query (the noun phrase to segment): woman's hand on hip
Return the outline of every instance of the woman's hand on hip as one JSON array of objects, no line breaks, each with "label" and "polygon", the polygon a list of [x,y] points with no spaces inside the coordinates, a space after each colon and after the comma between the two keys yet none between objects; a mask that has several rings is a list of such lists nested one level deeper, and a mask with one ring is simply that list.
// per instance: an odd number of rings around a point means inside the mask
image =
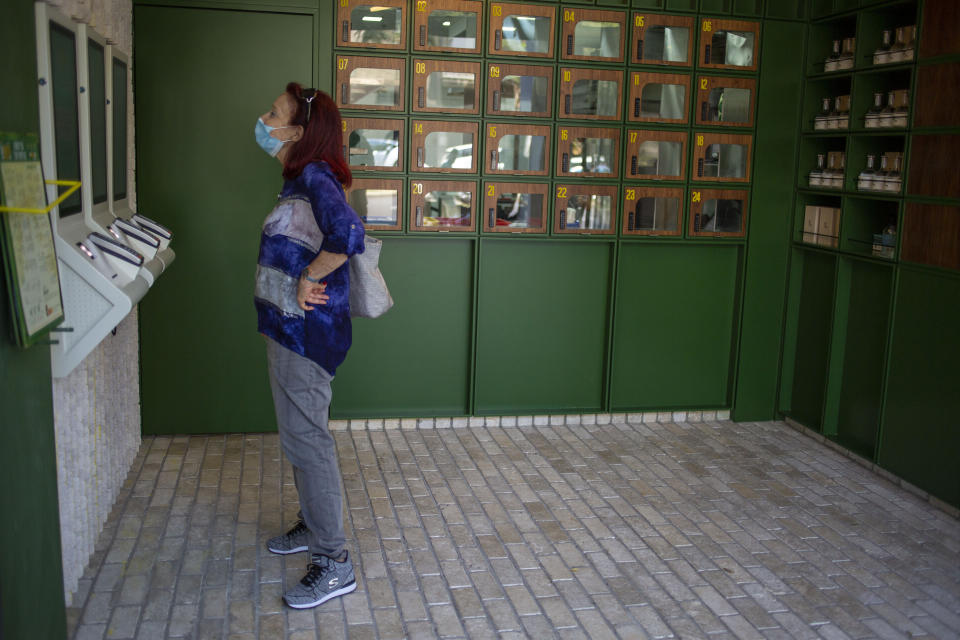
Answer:
[{"label": "woman's hand on hip", "polygon": [[317,283],[312,283],[301,277],[298,284],[297,299],[299,307],[306,311],[313,310],[315,305],[326,305],[330,297],[324,293],[327,286],[325,282]]}]

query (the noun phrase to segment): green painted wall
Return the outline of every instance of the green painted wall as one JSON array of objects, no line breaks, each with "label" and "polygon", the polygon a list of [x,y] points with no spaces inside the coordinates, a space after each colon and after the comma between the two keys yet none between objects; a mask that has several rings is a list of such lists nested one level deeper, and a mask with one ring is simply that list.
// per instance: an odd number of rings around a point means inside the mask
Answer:
[{"label": "green painted wall", "polygon": [[960,351],[960,334],[957,330],[957,320],[960,316],[960,276],[911,267],[901,267],[895,306],[892,343],[878,462],[884,467],[951,504],[960,506],[960,430],[957,425],[957,416],[960,411],[960,396],[958,392],[958,355]]},{"label": "green painted wall", "polygon": [[[280,164],[263,153],[252,139],[256,117],[267,111],[290,79],[312,84],[313,15],[140,6],[135,8],[135,92],[137,123],[137,186],[139,211],[173,228],[177,259],[141,304],[141,334],[143,426],[145,433],[228,432],[261,431],[274,425],[263,344],[257,335],[252,290],[261,225],[281,186]],[[175,47],[170,39],[171,32],[179,34]]]},{"label": "green painted wall", "polygon": [[784,72],[798,65],[797,51],[802,51],[806,28],[803,23],[767,20],[764,27],[759,84],[753,195],[746,252],[743,311],[738,369],[733,415],[734,420],[762,420],[771,418],[775,410],[785,298],[796,153],[799,137],[797,126],[803,82],[802,74]]},{"label": "green painted wall", "polygon": [[[12,640],[23,638],[65,638],[66,631],[58,505],[56,461],[49,348],[41,345],[22,351],[11,342],[12,326],[5,279],[0,278],[0,434],[0,510],[4,524],[0,529],[0,636]],[[39,132],[33,4],[26,0],[5,1],[0,28],[0,91],[5,97],[0,103],[0,131]]]}]

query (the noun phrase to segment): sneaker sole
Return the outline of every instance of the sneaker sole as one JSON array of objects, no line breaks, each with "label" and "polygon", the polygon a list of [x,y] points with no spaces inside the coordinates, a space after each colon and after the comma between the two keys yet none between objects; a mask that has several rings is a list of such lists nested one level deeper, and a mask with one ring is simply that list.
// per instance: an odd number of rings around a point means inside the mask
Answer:
[{"label": "sneaker sole", "polygon": [[350,584],[342,588],[328,594],[315,602],[300,604],[295,604],[291,603],[284,598],[285,603],[292,608],[297,609],[306,609],[316,607],[333,598],[347,594],[356,590],[357,585],[355,581]]},{"label": "sneaker sole", "polygon": [[268,551],[272,552],[272,553],[281,555],[285,555],[307,551],[309,547],[307,546],[302,546],[286,550],[277,549],[267,546]]}]

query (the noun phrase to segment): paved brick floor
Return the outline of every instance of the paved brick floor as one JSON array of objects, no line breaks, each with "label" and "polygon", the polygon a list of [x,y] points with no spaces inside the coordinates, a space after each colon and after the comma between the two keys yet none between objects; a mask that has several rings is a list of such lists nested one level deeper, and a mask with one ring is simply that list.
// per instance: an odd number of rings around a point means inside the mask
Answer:
[{"label": "paved brick floor", "polygon": [[273,434],[146,438],[69,614],[75,638],[227,638],[231,639],[402,638],[817,638],[960,638],[960,521],[783,423],[617,423],[591,417],[560,424],[337,431],[349,513],[347,536],[358,568],[359,590],[306,612],[285,609],[279,594],[302,575],[307,556],[276,557],[265,550],[263,542],[290,524],[297,509],[292,476]]}]

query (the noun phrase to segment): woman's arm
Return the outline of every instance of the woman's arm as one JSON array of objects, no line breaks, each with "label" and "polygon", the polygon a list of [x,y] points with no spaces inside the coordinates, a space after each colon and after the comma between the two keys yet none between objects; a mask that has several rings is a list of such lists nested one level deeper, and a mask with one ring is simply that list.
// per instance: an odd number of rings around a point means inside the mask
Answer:
[{"label": "woman's arm", "polygon": [[321,250],[317,256],[303,271],[299,280],[297,297],[300,308],[304,310],[313,310],[315,304],[326,305],[329,298],[325,293],[326,283],[322,282],[317,283],[307,279],[320,280],[328,275],[344,264],[349,257],[345,254],[333,253]]}]

